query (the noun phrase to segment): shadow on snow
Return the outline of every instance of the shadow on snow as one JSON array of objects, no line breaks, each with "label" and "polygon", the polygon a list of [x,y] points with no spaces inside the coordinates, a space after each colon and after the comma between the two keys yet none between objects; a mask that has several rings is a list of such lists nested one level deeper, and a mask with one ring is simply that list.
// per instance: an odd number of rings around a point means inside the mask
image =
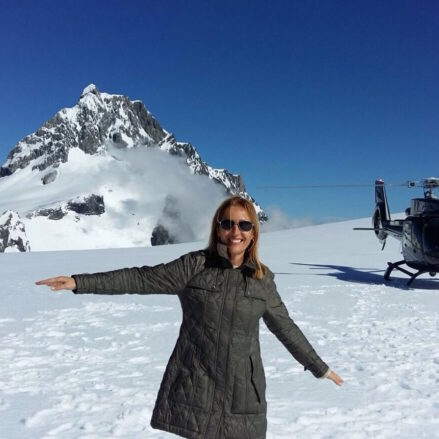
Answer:
[{"label": "shadow on snow", "polygon": [[[296,263],[292,262],[289,264],[300,266],[305,266],[309,267],[313,270],[329,269],[335,271],[328,273],[314,273],[318,276],[330,276],[342,281],[366,284],[383,285],[404,290],[417,289],[437,289],[438,285],[431,279],[417,278],[410,287],[406,285],[409,279],[408,277],[393,277],[388,281],[383,280],[384,270],[375,269],[357,268],[339,265],[314,264]],[[279,273],[274,274],[281,275],[292,275],[297,273]]]}]

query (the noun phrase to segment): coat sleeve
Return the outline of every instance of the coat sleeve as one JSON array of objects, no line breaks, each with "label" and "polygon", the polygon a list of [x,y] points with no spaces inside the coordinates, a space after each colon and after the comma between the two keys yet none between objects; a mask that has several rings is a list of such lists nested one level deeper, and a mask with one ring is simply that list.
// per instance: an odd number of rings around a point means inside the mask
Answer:
[{"label": "coat sleeve", "polygon": [[272,333],[278,338],[297,361],[303,365],[305,370],[310,370],[314,376],[320,378],[324,376],[329,369],[328,365],[321,359],[300,329],[289,315],[288,311],[277,291],[273,278],[269,282],[267,304],[266,310],[263,316],[264,322]]},{"label": "coat sleeve", "polygon": [[193,252],[182,256],[171,262],[150,267],[146,266],[131,268],[127,268],[105,272],[89,274],[76,274],[71,276],[75,279],[77,287],[74,291],[75,294],[85,294],[89,293],[98,294],[152,294],[156,293],[169,294],[175,294],[184,289],[187,283],[201,267],[203,260],[201,252]]}]

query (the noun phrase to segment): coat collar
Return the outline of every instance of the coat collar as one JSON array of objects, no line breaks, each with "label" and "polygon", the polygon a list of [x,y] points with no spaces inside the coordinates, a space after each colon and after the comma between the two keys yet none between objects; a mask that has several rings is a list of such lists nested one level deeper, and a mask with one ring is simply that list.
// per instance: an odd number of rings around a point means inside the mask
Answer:
[{"label": "coat collar", "polygon": [[217,251],[216,255],[211,256],[215,256],[216,262],[221,268],[235,268],[240,270],[245,275],[251,277],[256,270],[256,265],[254,262],[247,259],[244,262],[240,267],[233,267],[233,266],[228,256],[227,252],[227,248],[224,244],[218,243],[217,246]]}]

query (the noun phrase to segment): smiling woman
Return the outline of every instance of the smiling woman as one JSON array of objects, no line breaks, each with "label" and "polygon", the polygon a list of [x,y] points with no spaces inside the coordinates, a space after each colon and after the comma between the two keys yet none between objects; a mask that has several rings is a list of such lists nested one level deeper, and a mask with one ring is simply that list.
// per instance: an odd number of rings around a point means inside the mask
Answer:
[{"label": "smiling woman", "polygon": [[208,250],[213,254],[217,252],[224,257],[229,258],[234,268],[241,266],[246,258],[251,261],[256,265],[255,277],[260,279],[266,274],[267,269],[259,260],[257,250],[257,243],[259,239],[259,221],[256,213],[253,204],[240,197],[232,197],[221,204],[213,218]]},{"label": "smiling woman", "polygon": [[243,263],[245,254],[248,248],[253,242],[253,225],[244,209],[237,206],[231,206],[224,214],[225,217],[230,219],[224,219],[218,222],[219,225],[217,233],[218,241],[227,248],[227,253],[234,268],[238,267]]},{"label": "smiling woman", "polygon": [[102,273],[61,276],[40,281],[37,285],[48,285],[52,290],[69,289],[78,294],[92,293],[99,294],[178,294],[182,306],[183,318],[179,336],[163,377],[151,421],[152,427],[174,433],[183,437],[197,439],[240,439],[244,438],[261,439],[266,437],[267,422],[266,418],[267,408],[265,393],[266,384],[259,343],[259,323],[261,318],[298,362],[317,377],[326,377],[339,386],[344,381],[325,364],[291,318],[277,291],[273,273],[259,261],[257,249],[259,236],[259,222],[251,201],[236,196],[223,201],[213,217],[208,249],[186,254],[172,262],[151,267],[128,268]]}]

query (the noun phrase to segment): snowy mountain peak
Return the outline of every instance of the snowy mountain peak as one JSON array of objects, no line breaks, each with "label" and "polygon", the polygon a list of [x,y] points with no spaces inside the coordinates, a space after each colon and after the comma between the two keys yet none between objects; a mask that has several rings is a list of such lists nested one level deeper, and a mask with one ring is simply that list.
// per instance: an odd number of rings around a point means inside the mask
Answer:
[{"label": "snowy mountain peak", "polygon": [[[90,84],[83,91],[76,106],[62,109],[36,131],[23,139],[14,146],[0,170],[0,210],[16,210],[24,220],[33,249],[42,250],[150,245],[153,232],[159,230],[169,235],[168,243],[202,239],[209,224],[199,224],[191,218],[195,215],[203,216],[228,195],[238,194],[253,201],[261,221],[267,220],[265,214],[247,192],[242,178],[224,169],[216,169],[204,162],[193,145],[177,141],[173,134],[164,129],[140,100],[131,101],[128,97],[100,92],[95,84]],[[40,237],[55,234],[62,238],[49,244],[49,240]],[[112,235],[111,239],[102,231],[103,227]],[[77,202],[87,205],[78,211]],[[121,239],[121,226],[127,232]]]},{"label": "snowy mountain peak", "polygon": [[[0,169],[0,177],[11,175],[18,170],[30,166],[32,170],[45,171],[41,178],[43,184],[52,183],[57,177],[56,168],[67,162],[70,150],[77,148],[90,155],[106,153],[113,148],[120,149],[138,147],[158,147],[172,155],[183,157],[193,174],[205,175],[214,181],[223,185],[228,193],[241,195],[250,198],[245,189],[242,178],[224,169],[216,169],[206,164],[193,146],[189,143],[178,142],[173,135],[163,129],[141,101],[132,101],[125,96],[100,93],[96,85],[90,84],[83,91],[77,105],[71,108],[64,108],[51,119],[43,124],[40,129],[21,140],[11,151],[6,161]],[[261,219],[267,219],[261,209],[257,206]]]},{"label": "snowy mountain peak", "polygon": [[55,168],[68,160],[69,150],[77,148],[91,155],[107,150],[109,146],[115,146],[121,148],[137,146],[150,146],[157,145],[167,134],[160,126],[156,119],[149,113],[140,101],[132,102],[125,96],[100,93],[95,85],[91,84],[85,88],[77,104],[71,108],[65,108],[60,111],[36,131],[17,143],[8,156],[6,161],[0,169],[0,176],[11,175],[19,169],[23,169],[30,165],[32,170],[43,171],[50,167]]},{"label": "snowy mountain peak", "polygon": [[80,99],[84,97],[86,95],[90,93],[95,94],[93,95],[99,96],[100,94],[100,93],[96,85],[95,84],[91,84],[84,88],[84,89],[80,97]]}]

